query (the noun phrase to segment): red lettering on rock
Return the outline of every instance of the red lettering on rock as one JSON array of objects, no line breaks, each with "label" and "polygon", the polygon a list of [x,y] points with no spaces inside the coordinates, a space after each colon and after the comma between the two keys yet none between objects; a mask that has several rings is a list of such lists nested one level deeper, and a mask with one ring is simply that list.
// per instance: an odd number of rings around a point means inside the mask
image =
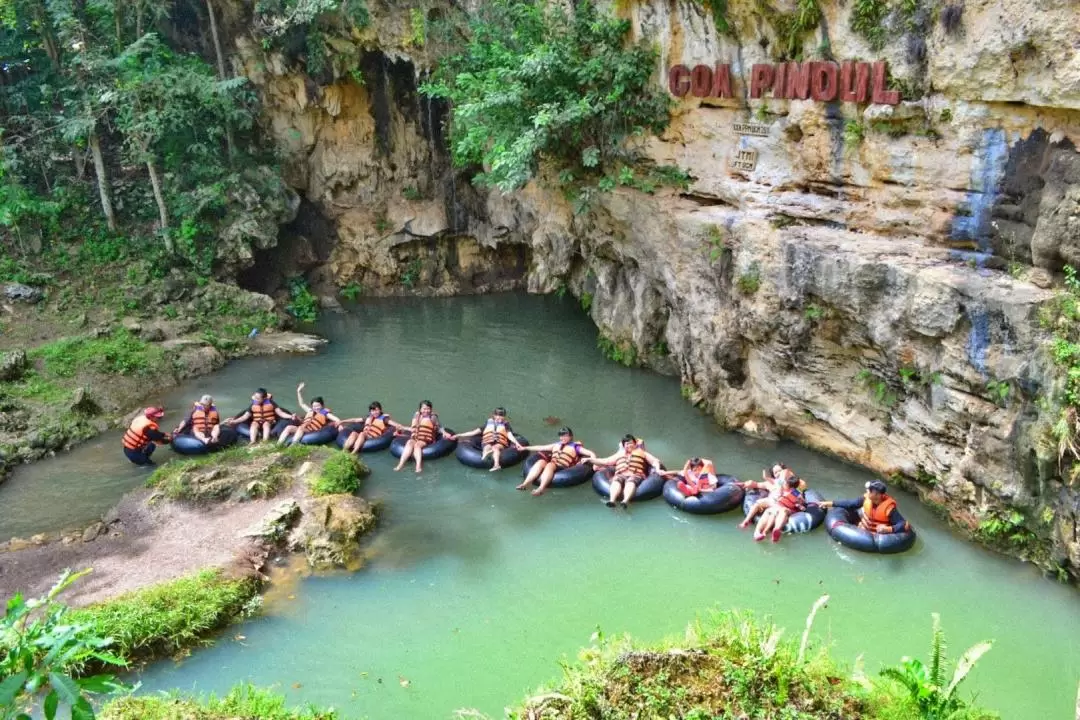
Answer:
[{"label": "red lettering on rock", "polygon": [[686,95],[690,88],[690,69],[685,65],[680,64],[672,66],[669,70],[669,89],[671,93],[677,97],[682,97]]},{"label": "red lettering on rock", "polygon": [[713,86],[711,96],[719,98],[730,98],[734,96],[731,89],[730,70],[730,65],[717,63],[715,69],[713,76]]},{"label": "red lettering on rock", "polygon": [[852,61],[848,61],[841,64],[840,92],[839,97],[842,102],[850,102],[863,103],[867,101],[869,94],[870,66],[865,63],[856,63]]},{"label": "red lettering on rock", "polygon": [[840,87],[838,66],[833,62],[813,62],[810,69],[811,79],[811,98],[816,101],[827,102],[832,102],[837,99]]},{"label": "red lettering on rock", "polygon": [[705,65],[696,65],[691,72],[691,94],[695,97],[702,98],[706,97],[710,94],[712,83],[712,69]]},{"label": "red lettering on rock", "polygon": [[786,98],[786,64],[781,63],[774,65],[774,75],[772,97],[778,99]]},{"label": "red lettering on rock", "polygon": [[872,103],[877,104],[897,105],[901,100],[899,91],[886,89],[887,79],[886,63],[883,61],[873,63],[873,80]]},{"label": "red lettering on rock", "polygon": [[784,95],[787,98],[804,100],[809,97],[810,89],[810,63],[798,63],[792,62],[787,64],[786,75],[787,75],[786,88]]},{"label": "red lettering on rock", "polygon": [[771,88],[773,84],[774,72],[772,65],[766,64],[753,64],[751,72],[751,82],[750,97],[753,99],[758,99],[762,97],[763,91]]}]

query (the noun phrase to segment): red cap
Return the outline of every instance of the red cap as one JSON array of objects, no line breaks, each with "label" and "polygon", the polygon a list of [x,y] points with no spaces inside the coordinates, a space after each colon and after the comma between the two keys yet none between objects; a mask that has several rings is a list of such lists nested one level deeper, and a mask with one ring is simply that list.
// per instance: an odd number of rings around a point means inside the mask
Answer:
[{"label": "red cap", "polygon": [[164,413],[164,409],[160,407],[147,407],[144,412],[145,416],[151,419],[157,419],[163,417]]}]

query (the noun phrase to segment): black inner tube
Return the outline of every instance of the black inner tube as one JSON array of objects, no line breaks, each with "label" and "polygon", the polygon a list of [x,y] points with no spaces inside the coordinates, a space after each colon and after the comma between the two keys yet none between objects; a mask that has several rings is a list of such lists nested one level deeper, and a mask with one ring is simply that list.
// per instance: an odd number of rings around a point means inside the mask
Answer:
[{"label": "black inner tube", "polygon": [[[557,488],[567,488],[583,484],[593,476],[594,470],[592,463],[580,462],[569,467],[556,470],[548,487]],[[526,477],[532,468],[541,458],[540,453],[532,453],[525,461],[521,477]]]},{"label": "black inner tube", "polygon": [[[456,450],[456,456],[460,462],[470,467],[481,469],[490,469],[495,463],[492,455],[482,459],[482,436],[473,436],[459,441]],[[511,445],[502,449],[500,455],[500,463],[502,467],[510,467],[522,461],[527,454]],[[522,445],[528,445],[527,439],[523,436],[514,434]]]}]

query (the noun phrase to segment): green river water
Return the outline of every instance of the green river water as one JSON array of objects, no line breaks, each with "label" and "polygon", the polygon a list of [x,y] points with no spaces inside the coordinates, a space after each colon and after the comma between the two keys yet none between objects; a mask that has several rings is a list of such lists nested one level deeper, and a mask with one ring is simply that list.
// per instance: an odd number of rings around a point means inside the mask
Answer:
[{"label": "green river water", "polygon": [[[908,495],[898,493],[902,509],[921,534],[915,550],[900,556],[865,555],[842,549],[823,530],[762,545],[735,527],[738,516],[687,517],[658,499],[624,511],[606,509],[588,485],[535,498],[514,491],[521,467],[495,475],[466,468],[451,457],[425,464],[425,473],[392,473],[393,457],[382,452],[364,456],[374,470],[362,492],[385,501],[385,513],[367,549],[371,561],[357,574],[304,579],[269,602],[264,616],[231,629],[214,645],[181,662],[163,661],[142,672],[142,692],[172,689],[219,692],[242,680],[279,687],[292,701],[334,705],[351,716],[378,719],[450,717],[457,708],[476,708],[494,716],[544,681],[558,678],[560,659],[573,658],[599,625],[607,635],[628,632],[645,642],[681,631],[697,612],[714,607],[755,609],[797,635],[814,600],[828,592],[832,601],[817,617],[814,632],[845,663],[863,654],[868,672],[927,650],[932,612],[940,612],[954,655],[980,639],[996,640],[965,686],[1006,718],[1071,718],[1080,670],[1080,603],[1074,591],[1044,579],[1034,569],[964,542]],[[544,417],[561,417],[588,447],[607,455],[626,431],[638,434],[671,467],[693,454],[711,456],[721,471],[749,479],[775,459],[783,459],[828,496],[857,497],[868,473],[789,443],[769,443],[718,432],[710,420],[680,398],[678,381],[604,361],[595,347],[596,330],[568,298],[505,296],[368,302],[319,324],[332,343],[319,357],[254,358],[239,362],[172,395],[169,407],[178,408],[205,389],[229,412],[241,407],[255,385],[266,385],[291,408],[298,379],[340,415],[360,415],[373,398],[403,421],[423,398],[431,399],[446,425],[461,431],[480,423],[494,404],[506,405],[516,430],[536,443],[555,440]],[[59,458],[22,469],[0,491],[0,537],[55,529],[93,518],[146,476],[125,463],[115,433]]]}]

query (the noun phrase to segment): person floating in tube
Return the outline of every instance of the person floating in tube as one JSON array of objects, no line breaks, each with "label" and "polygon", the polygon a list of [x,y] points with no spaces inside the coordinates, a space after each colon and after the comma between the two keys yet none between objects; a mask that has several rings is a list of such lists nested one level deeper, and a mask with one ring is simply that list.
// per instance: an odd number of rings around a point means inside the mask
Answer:
[{"label": "person floating in tube", "polygon": [[298,404],[305,412],[305,416],[301,419],[296,413],[292,416],[294,420],[299,422],[299,425],[291,425],[283,429],[279,438],[279,444],[287,444],[291,436],[293,444],[300,443],[305,435],[317,432],[330,423],[340,424],[340,419],[327,408],[322,396],[314,397],[310,406],[303,401],[302,392],[307,383],[301,382],[297,388],[297,398]]},{"label": "person floating in tube", "polygon": [[369,414],[364,417],[343,419],[341,425],[352,424],[362,424],[362,428],[349,432],[342,449],[355,455],[360,453],[365,443],[369,440],[373,440],[384,435],[388,428],[393,428],[397,430],[405,430],[405,426],[393,420],[390,415],[384,412],[380,402],[374,400],[369,406]]},{"label": "person floating in tube", "polygon": [[502,407],[496,407],[493,411],[492,416],[487,419],[485,425],[468,432],[458,434],[454,437],[459,440],[465,438],[481,435],[481,443],[482,447],[481,460],[486,459],[490,454],[493,458],[493,467],[488,470],[493,472],[501,469],[501,452],[512,444],[519,450],[525,449],[514,435],[506,416],[506,410]]},{"label": "person floating in tube", "polygon": [[696,496],[716,489],[719,485],[713,460],[694,457],[686,461],[681,471],[665,471],[660,474],[665,477],[677,477],[681,478],[677,483],[678,490],[686,497]]},{"label": "person floating in tube", "polygon": [[134,418],[122,437],[122,444],[125,456],[133,463],[140,466],[153,465],[152,455],[156,448],[155,442],[168,443],[172,441],[169,434],[161,432],[158,422],[164,417],[164,411],[162,407],[153,406],[146,408]]},{"label": "person floating in tube", "polygon": [[258,388],[251,397],[251,406],[242,414],[224,421],[226,425],[232,427],[244,422],[249,422],[250,426],[249,435],[249,444],[256,444],[260,438],[264,441],[268,441],[274,426],[279,418],[286,419],[295,418],[292,414],[280,408],[265,388]]},{"label": "person floating in tube", "polygon": [[[651,470],[660,471],[660,460],[644,449],[644,441],[628,433],[621,441],[619,449],[609,457],[600,459],[590,457],[587,461],[594,465],[614,466],[615,470],[611,478],[609,497],[605,504],[613,508],[617,501],[625,508],[629,505],[637,488],[645,479]],[[622,500],[618,501],[621,492]]]},{"label": "person floating in tube", "polygon": [[562,427],[559,432],[559,442],[547,445],[529,446],[519,446],[519,450],[539,453],[539,458],[531,467],[523,483],[516,486],[518,490],[527,490],[531,484],[539,480],[539,487],[531,492],[533,496],[542,495],[552,482],[556,472],[573,466],[590,458],[595,458],[596,454],[574,440],[573,431],[568,427]]},{"label": "person floating in tube", "polygon": [[774,543],[779,542],[784,528],[792,514],[806,509],[806,501],[802,488],[806,487],[804,481],[789,472],[781,486],[780,492],[771,505],[765,509],[755,529],[754,540],[760,542],[770,533]]},{"label": "person floating in tube", "polygon": [[[768,470],[762,470],[762,481],[746,481],[738,484],[746,490],[765,490],[768,494],[752,505],[743,521],[738,526],[741,530],[749,527],[756,517],[775,505],[777,500],[784,491],[785,484],[789,478],[795,477],[795,472],[782,463],[776,463]],[[805,483],[800,480],[799,491],[805,491],[806,487]]]},{"label": "person floating in tube", "polygon": [[898,533],[910,530],[910,525],[900,513],[895,500],[887,494],[887,486],[880,479],[866,483],[866,492],[862,498],[855,499],[826,501],[819,504],[824,508],[836,507],[859,511],[860,519],[858,526],[871,532],[882,534]]},{"label": "person floating in tube", "polygon": [[204,394],[198,401],[193,404],[192,408],[181,423],[173,431],[173,435],[178,435],[190,429],[190,434],[205,445],[209,445],[218,443],[221,430],[221,420],[220,415],[214,403],[212,396]]},{"label": "person floating in tube", "polygon": [[424,400],[420,404],[410,423],[409,431],[411,436],[404,446],[400,460],[393,470],[400,471],[411,456],[415,461],[415,473],[422,472],[423,457],[422,452],[424,448],[434,442],[440,435],[452,441],[456,437],[441,427],[437,413],[434,412],[432,403],[428,400]]}]

